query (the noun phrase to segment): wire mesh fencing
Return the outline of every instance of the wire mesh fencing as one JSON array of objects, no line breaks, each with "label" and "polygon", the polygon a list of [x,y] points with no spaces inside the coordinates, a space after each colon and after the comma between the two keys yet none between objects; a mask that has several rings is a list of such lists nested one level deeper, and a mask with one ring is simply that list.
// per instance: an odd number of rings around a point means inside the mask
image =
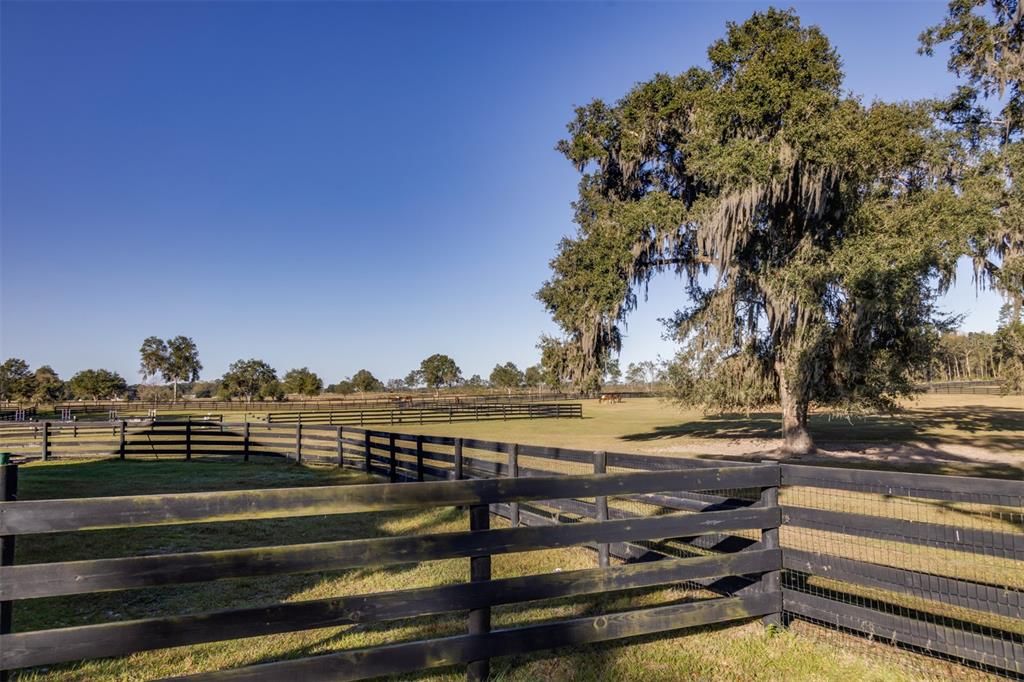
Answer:
[{"label": "wire mesh fencing", "polygon": [[981,669],[1024,675],[1024,482],[914,474],[785,466],[780,496],[785,515],[781,533],[785,571],[783,577],[785,609],[792,615],[828,626],[863,633],[882,641],[919,650]]}]

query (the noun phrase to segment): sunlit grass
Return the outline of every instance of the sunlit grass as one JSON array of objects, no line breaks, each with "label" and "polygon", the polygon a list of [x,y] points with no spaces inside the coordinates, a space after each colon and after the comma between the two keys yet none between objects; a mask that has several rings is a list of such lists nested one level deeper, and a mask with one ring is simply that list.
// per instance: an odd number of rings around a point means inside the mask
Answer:
[{"label": "sunlit grass", "polygon": [[[647,637],[627,644],[607,644],[495,660],[493,667],[495,680],[661,680],[698,679],[759,680],[908,680],[950,677],[981,678],[976,672],[799,624],[790,631],[769,633],[757,622],[727,627],[706,628],[675,635]],[[391,567],[219,581],[210,583],[16,602],[15,630],[28,630],[322,598],[462,582],[468,579],[468,561],[463,558]],[[28,563],[185,551],[464,530],[469,526],[464,511],[445,508],[423,512],[381,513],[125,529],[23,537],[18,540],[17,563]],[[464,613],[394,622],[329,628],[147,652],[119,658],[65,665],[20,673],[19,680],[140,680],[234,667],[260,662],[465,632]],[[311,485],[340,485],[367,480],[360,474],[331,467],[296,466],[279,460],[243,462],[125,461],[33,464],[21,467],[21,499],[157,493]],[[661,589],[495,608],[495,628],[708,596],[676,585]],[[495,578],[594,567],[595,556],[587,550],[566,549],[494,556]],[[461,668],[405,676],[425,680],[462,680]]]}]

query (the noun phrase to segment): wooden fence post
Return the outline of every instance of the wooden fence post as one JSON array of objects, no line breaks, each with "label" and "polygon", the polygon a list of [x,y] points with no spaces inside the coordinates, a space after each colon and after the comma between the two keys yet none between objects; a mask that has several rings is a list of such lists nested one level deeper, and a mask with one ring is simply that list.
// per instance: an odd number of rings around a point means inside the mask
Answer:
[{"label": "wooden fence post", "polygon": [[296,423],[296,437],[295,449],[296,463],[301,463],[302,459],[301,447],[302,429],[302,425],[301,420]]},{"label": "wooden fence post", "polygon": [[41,458],[43,461],[47,461],[50,455],[49,451],[50,443],[50,421],[44,421],[42,427],[41,454]]},{"label": "wooden fence post", "polygon": [[[490,606],[469,610],[468,617],[468,635],[480,635],[489,633],[491,628],[491,613]],[[482,582],[491,580],[491,559],[490,555],[470,557],[470,582]],[[488,530],[490,521],[489,506],[485,504],[470,506],[470,531],[476,531]],[[489,659],[484,659],[469,662],[467,668],[467,680],[471,682],[482,682],[488,679],[490,663]]]},{"label": "wooden fence post", "polygon": [[[518,456],[518,444],[512,443],[508,452],[508,477],[515,478],[519,477]],[[509,504],[510,512],[510,525],[517,528],[520,524],[520,511],[518,502],[513,502]]]},{"label": "wooden fence post", "polygon": [[185,429],[185,457],[186,461],[190,461],[192,457],[191,427],[191,418],[186,422]]},{"label": "wooden fence post", "polygon": [[[18,470],[17,465],[9,463],[6,455],[0,455],[0,501],[13,501],[17,499]],[[15,535],[9,536],[0,536],[0,566],[10,566],[14,564]],[[0,605],[0,635],[8,634],[12,632],[13,601],[2,601]],[[9,678],[9,671],[0,671],[0,682],[6,682]]]},{"label": "wooden fence post", "polygon": [[[608,520],[608,501],[606,496],[600,496],[595,498],[596,514],[596,522],[603,522]],[[607,453],[604,451],[594,451],[594,474],[606,474]],[[597,547],[598,551],[598,559],[599,567],[604,568],[609,566],[609,543],[599,543]]]},{"label": "wooden fence post", "polygon": [[126,421],[121,419],[119,429],[119,458],[124,460],[126,456]]},{"label": "wooden fence post", "polygon": [[416,457],[417,481],[424,481],[424,476],[423,461],[424,457],[423,444],[423,435],[418,435],[416,439]]},{"label": "wooden fence post", "polygon": [[396,439],[395,435],[392,431],[389,435],[389,479],[392,483],[397,481],[397,461],[396,444],[395,446]]},{"label": "wooden fence post", "polygon": [[248,462],[250,455],[250,423],[246,420],[243,427],[243,451],[244,461]]},{"label": "wooden fence post", "polygon": [[371,437],[369,431],[364,431],[364,448],[365,464],[364,469],[367,474],[371,473],[372,466],[371,457]]},{"label": "wooden fence post", "polygon": [[456,438],[454,445],[454,476],[455,480],[463,480],[463,470],[464,466],[463,459],[463,443],[462,438]]},{"label": "wooden fence post", "polygon": [[337,463],[339,468],[343,468],[344,466],[343,434],[343,426],[337,426]]},{"label": "wooden fence post", "polygon": [[[780,578],[781,569],[764,573],[761,578],[762,588],[765,592],[777,592],[779,596],[779,610],[764,616],[761,620],[766,627],[783,627]],[[780,548],[779,526],[772,528],[762,529],[761,536],[762,549],[772,549],[776,550]],[[761,489],[759,505],[768,508],[778,506],[779,482],[774,485]],[[771,460],[762,460],[762,464],[770,464],[775,466],[777,472],[781,472],[779,463]]]}]

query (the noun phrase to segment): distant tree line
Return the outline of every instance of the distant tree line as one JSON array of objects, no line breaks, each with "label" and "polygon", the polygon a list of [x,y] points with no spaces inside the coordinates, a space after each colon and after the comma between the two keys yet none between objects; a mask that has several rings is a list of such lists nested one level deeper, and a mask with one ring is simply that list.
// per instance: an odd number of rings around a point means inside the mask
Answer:
[{"label": "distant tree line", "polygon": [[[553,388],[563,388],[562,383],[546,381],[555,375],[538,364],[521,371],[513,361],[496,365],[486,380],[477,374],[465,379],[459,366],[451,356],[438,353],[426,358],[403,378],[383,381],[366,368],[327,386],[321,377],[307,367],[293,368],[281,375],[267,362],[258,358],[240,359],[232,363],[218,380],[199,381],[202,365],[197,344],[191,337],[180,335],[166,340],[152,335],[144,340],[139,351],[139,371],[144,383],[131,385],[118,373],[104,369],[89,369],[78,372],[69,381],[63,381],[49,365],[32,371],[24,360],[12,357],[0,365],[0,400],[42,403],[50,403],[68,400],[105,400],[138,399],[150,401],[176,401],[179,397],[233,399],[249,401],[282,400],[289,396],[314,397],[325,393],[344,395],[463,387],[471,389],[532,389],[547,385]],[[157,378],[164,383],[145,383]]]}]

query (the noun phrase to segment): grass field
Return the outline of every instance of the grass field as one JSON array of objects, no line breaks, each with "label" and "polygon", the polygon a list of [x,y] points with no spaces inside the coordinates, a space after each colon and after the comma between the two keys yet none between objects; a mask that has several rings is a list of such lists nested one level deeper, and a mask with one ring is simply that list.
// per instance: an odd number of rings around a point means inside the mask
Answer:
[{"label": "grass field", "polygon": [[[984,674],[799,622],[784,632],[767,633],[758,622],[642,639],[626,645],[606,645],[494,662],[495,680],[634,680],[722,679],[737,680],[841,680],[984,679]],[[1024,476],[1024,399],[1016,397],[924,395],[900,414],[841,421],[816,414],[810,427],[822,451],[802,462],[1011,477]],[[636,399],[609,406],[587,400],[583,419],[490,421],[434,425],[396,424],[394,431],[468,436],[514,442],[704,458],[759,459],[778,445],[778,414],[708,415],[685,411],[658,399]],[[17,602],[14,628],[28,630],[400,589],[464,581],[468,578],[468,561],[448,560],[374,570],[355,570]],[[362,514],[311,519],[284,519],[90,532],[86,543],[81,533],[20,538],[16,562],[28,563],[461,530],[469,526],[464,514],[452,509],[423,513]],[[22,467],[21,499],[360,483],[363,475],[330,467],[308,467],[254,458],[253,462],[108,461],[36,463]],[[23,672],[16,680],[139,680],[465,631],[461,614],[375,625],[342,627],[142,653],[127,657]],[[854,492],[817,498],[810,489],[792,489],[786,503],[833,508],[942,523],[948,515],[958,515],[957,525],[997,529],[1019,518],[967,505],[927,505]],[[863,559],[884,551],[892,564],[922,571],[921,561],[941,565],[952,575],[1010,585],[1019,582],[1000,562],[972,560],[945,552],[900,554],[883,542],[824,537],[832,553]],[[495,609],[495,627],[632,607],[639,603],[676,602],[705,596],[679,587],[614,597],[574,599]],[[595,557],[586,550],[552,550],[494,557],[495,577],[592,567]],[[823,540],[818,532],[789,531],[782,540],[789,547]],[[461,671],[440,671],[411,676],[423,680],[463,680]]]},{"label": "grass field", "polygon": [[[629,644],[598,646],[494,661],[495,680],[520,681],[543,679],[572,680],[868,680],[985,679],[981,673],[797,622],[788,631],[768,632],[757,622],[734,626],[703,629],[682,635],[650,637]],[[459,582],[468,579],[467,560],[448,560],[374,570],[355,570],[210,583],[197,585],[16,602],[15,630],[25,630],[328,597]],[[469,527],[464,514],[451,508],[424,513],[384,513],[99,531],[84,534],[61,534],[19,538],[17,563],[26,563],[459,530]],[[366,481],[362,475],[326,467],[304,467],[276,461],[228,462],[128,461],[32,464],[21,468],[21,499],[192,491],[354,483]],[[339,627],[143,653],[126,657],[23,672],[16,680],[142,680],[403,640],[459,633],[465,625],[461,614],[376,625]],[[495,609],[494,627],[635,607],[638,603],[677,602],[705,596],[677,587],[614,597],[575,599]],[[494,577],[593,567],[595,558],[589,551],[567,549],[497,556],[494,560]],[[411,675],[419,680],[462,680],[461,669]]]},{"label": "grass field", "polygon": [[[1024,477],[1024,396],[1009,396],[924,394],[895,415],[876,415],[846,419],[822,414],[812,415],[810,429],[820,450],[813,455],[788,460],[808,464],[824,464],[1014,478]],[[780,417],[778,413],[726,414],[704,414],[695,410],[683,410],[665,400],[649,398],[602,405],[595,401],[584,401],[584,420],[551,419],[469,422],[420,426],[414,423],[395,425],[395,431],[472,437],[542,445],[703,458],[760,459],[780,445]]]}]

